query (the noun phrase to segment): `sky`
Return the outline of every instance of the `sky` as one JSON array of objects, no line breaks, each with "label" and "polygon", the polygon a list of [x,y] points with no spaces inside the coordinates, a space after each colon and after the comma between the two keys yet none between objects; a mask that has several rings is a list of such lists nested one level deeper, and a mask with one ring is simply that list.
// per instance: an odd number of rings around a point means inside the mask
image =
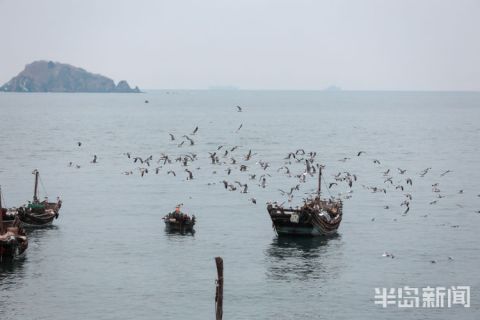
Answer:
[{"label": "sky", "polygon": [[330,0],[173,0],[169,1],[75,0],[0,0],[0,84],[5,83],[22,70],[26,64],[36,60],[51,60],[71,64],[112,78],[117,82],[123,79],[144,89],[206,89],[212,86],[234,86],[241,89],[308,90],[321,90],[332,85],[348,90],[439,90],[480,91],[480,0]]}]

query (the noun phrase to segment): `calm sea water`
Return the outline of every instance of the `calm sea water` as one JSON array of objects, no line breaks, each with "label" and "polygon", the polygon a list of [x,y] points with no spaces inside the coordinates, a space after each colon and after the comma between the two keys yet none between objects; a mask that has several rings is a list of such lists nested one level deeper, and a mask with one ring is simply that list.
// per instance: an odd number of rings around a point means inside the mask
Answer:
[{"label": "calm sea water", "polygon": [[[54,227],[29,232],[30,246],[24,259],[0,266],[0,319],[214,319],[215,268],[214,256],[223,256],[225,268],[224,319],[478,319],[480,315],[479,231],[480,225],[480,172],[480,93],[189,91],[159,91],[142,94],[0,94],[0,183],[8,206],[17,206],[33,197],[33,169],[39,169],[42,178],[41,193],[53,199],[58,195],[65,201]],[[345,170],[359,176],[344,204],[344,218],[337,237],[330,239],[285,239],[276,237],[264,205],[268,201],[286,201],[277,189],[288,190],[299,182],[276,170],[284,164],[285,155],[300,148],[317,152],[317,160],[325,165],[325,182],[334,182],[334,174]],[[392,305],[385,309],[374,303],[374,288],[457,286],[471,286],[471,307],[401,309]],[[184,203],[184,210],[197,216],[196,232],[193,236],[166,233],[161,217],[179,203]],[[157,160],[163,152],[173,157],[190,152],[198,153],[198,160],[188,166],[195,178],[191,181],[178,161],[162,167],[156,175]],[[211,165],[208,153],[217,151],[221,161],[232,162],[223,156],[224,149],[239,146],[232,154],[238,164]],[[144,158],[153,155],[148,174],[141,178],[139,167],[148,167],[128,159],[125,152]],[[316,187],[315,178],[308,178],[289,205],[301,204],[303,195]],[[249,183],[249,193],[230,192],[223,188],[223,181]],[[404,193],[384,181],[383,172],[389,169],[394,183],[405,185]],[[346,192],[350,189],[343,183],[324,191],[325,196]],[[185,133],[194,139],[196,145],[177,147]],[[408,214],[401,205],[407,192],[413,196]],[[302,173],[304,164],[288,164],[293,174]],[[261,174],[268,174],[266,189],[257,185]],[[387,193],[374,193],[362,186],[386,188]],[[255,155],[248,163],[242,158],[251,149]],[[265,171],[256,163],[261,160],[271,163]],[[248,164],[248,172],[240,173],[239,164]],[[431,190],[437,182],[442,198]],[[430,166],[431,170],[422,178],[419,173]],[[386,251],[394,254],[394,259],[381,256]],[[413,179],[413,186],[406,186],[406,177]],[[197,125],[199,129],[195,136],[189,135]],[[243,106],[243,112],[236,112],[236,105]],[[176,135],[176,141],[170,141],[169,133]],[[248,174],[256,174],[256,181],[250,180]],[[97,154],[98,164],[89,163]],[[396,168],[408,170],[402,176]],[[248,199],[257,198],[256,206]],[[166,174],[173,169],[177,175]]]}]

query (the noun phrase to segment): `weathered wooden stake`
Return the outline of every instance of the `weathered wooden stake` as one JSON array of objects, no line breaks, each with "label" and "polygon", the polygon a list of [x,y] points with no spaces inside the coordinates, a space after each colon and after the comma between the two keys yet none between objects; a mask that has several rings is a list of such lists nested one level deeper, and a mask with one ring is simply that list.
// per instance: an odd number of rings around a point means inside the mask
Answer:
[{"label": "weathered wooden stake", "polygon": [[216,320],[222,320],[223,314],[223,259],[220,257],[216,257],[215,259],[217,271],[217,276],[218,278],[216,284],[216,294],[215,298],[216,314]]}]

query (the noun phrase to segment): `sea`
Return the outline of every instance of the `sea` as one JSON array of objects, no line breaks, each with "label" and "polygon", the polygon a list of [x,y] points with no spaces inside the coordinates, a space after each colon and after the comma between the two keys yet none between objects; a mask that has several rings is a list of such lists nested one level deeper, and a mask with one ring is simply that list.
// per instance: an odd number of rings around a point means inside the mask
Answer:
[{"label": "sea", "polygon": [[[39,193],[53,202],[59,196],[63,202],[58,219],[48,228],[28,230],[29,246],[25,255],[14,261],[0,262],[0,319],[70,320],[77,319],[215,319],[216,257],[224,258],[223,319],[480,319],[480,92],[365,92],[343,91],[154,90],[139,94],[53,93],[0,93],[0,182],[4,207],[18,207],[33,199],[35,168],[40,172]],[[305,160],[314,155],[314,164],[323,165],[321,197],[343,199],[343,220],[335,238],[277,237],[266,209],[267,202],[295,208],[318,189],[318,176],[305,173]],[[162,218],[180,204],[183,212],[196,216],[195,232],[183,234],[166,231]],[[353,181],[352,187],[336,178],[348,175]],[[186,166],[176,158],[194,157]],[[211,157],[218,157],[218,163],[212,164]],[[240,193],[247,183],[247,193]]]}]

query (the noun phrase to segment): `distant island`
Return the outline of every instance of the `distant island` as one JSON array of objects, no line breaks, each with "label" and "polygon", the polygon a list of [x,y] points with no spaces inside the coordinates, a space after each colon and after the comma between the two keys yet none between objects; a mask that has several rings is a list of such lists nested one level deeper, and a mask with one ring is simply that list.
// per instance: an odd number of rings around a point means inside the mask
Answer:
[{"label": "distant island", "polygon": [[136,86],[133,90],[126,81],[122,80],[116,86],[113,80],[102,75],[90,73],[83,69],[66,64],[50,61],[35,61],[25,66],[24,70],[15,77],[0,87],[0,91],[7,92],[101,92],[108,93],[112,92],[125,93],[138,93],[142,91]]}]

